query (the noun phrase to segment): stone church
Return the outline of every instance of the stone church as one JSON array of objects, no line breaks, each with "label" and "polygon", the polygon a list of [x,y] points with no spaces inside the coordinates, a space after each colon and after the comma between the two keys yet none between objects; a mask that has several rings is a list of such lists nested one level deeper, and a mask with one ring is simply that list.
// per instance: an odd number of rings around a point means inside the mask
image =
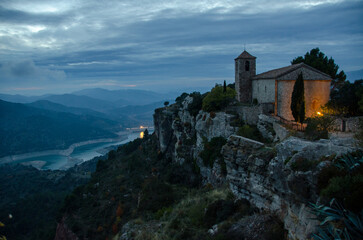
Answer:
[{"label": "stone church", "polygon": [[330,76],[318,70],[303,63],[296,64],[272,70],[256,75],[256,58],[244,50],[235,60],[235,87],[237,94],[237,100],[243,103],[249,103],[257,101],[259,104],[263,104],[271,109],[274,114],[287,120],[294,120],[290,109],[291,97],[294,85],[299,73],[303,73],[305,97],[306,118],[315,115],[320,109],[320,107],[327,103],[329,99],[331,78]]}]

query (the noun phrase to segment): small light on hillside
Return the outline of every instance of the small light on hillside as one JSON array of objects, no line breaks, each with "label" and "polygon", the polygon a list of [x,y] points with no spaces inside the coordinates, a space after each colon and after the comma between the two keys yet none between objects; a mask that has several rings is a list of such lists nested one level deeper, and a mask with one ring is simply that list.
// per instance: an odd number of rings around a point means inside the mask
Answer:
[{"label": "small light on hillside", "polygon": [[144,132],[140,132],[140,137],[142,140],[144,136]]},{"label": "small light on hillside", "polygon": [[319,116],[323,116],[324,115],[320,112],[317,112],[318,117]]}]

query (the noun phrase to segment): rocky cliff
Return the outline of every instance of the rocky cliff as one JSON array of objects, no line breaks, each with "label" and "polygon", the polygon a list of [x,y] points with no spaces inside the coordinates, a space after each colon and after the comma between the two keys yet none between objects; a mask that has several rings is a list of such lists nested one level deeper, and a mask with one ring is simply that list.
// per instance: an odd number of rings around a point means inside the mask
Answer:
[{"label": "rocky cliff", "polygon": [[[313,142],[294,137],[288,137],[288,131],[272,119],[264,115],[260,115],[256,124],[262,135],[274,143],[266,144],[235,135],[238,129],[233,123],[244,117],[233,114],[229,114],[225,112],[208,113],[201,110],[195,117],[188,112],[188,107],[193,101],[193,97],[188,97],[179,105],[172,105],[165,108],[157,109],[154,116],[155,132],[158,138],[160,151],[176,162],[193,161],[198,165],[204,183],[215,185],[227,182],[235,195],[239,198],[246,199],[260,209],[278,215],[282,221],[290,239],[306,239],[315,229],[317,222],[313,221],[307,203],[320,201],[317,189],[317,175],[322,169],[331,163],[325,159],[332,155],[338,155],[355,150],[352,139],[332,139]],[[214,161],[213,166],[207,166],[200,156],[207,142],[216,137],[222,137],[227,139],[227,143],[222,148],[222,160],[226,165],[226,173],[223,174],[221,161]]]},{"label": "rocky cliff", "polygon": [[201,152],[204,148],[204,143],[216,137],[222,137],[227,138],[239,129],[230,125],[236,119],[235,115],[222,112],[212,113],[203,112],[201,109],[196,116],[192,116],[188,110],[188,106],[193,102],[193,97],[187,96],[180,106],[175,104],[168,107],[156,109],[154,117],[155,132],[159,141],[159,150],[174,161],[181,163],[185,161],[195,161],[200,169],[200,171],[205,183],[209,183],[217,185],[226,179],[222,175],[220,166],[216,160],[212,168],[204,165],[200,155]]}]

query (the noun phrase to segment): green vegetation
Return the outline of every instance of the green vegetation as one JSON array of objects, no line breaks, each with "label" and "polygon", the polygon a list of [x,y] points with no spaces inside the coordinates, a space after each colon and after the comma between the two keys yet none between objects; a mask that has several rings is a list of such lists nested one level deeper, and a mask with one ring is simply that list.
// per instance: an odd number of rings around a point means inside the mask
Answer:
[{"label": "green vegetation", "polygon": [[[66,195],[72,191],[75,187],[85,183],[90,179],[90,172],[94,171],[97,159],[88,162],[65,171],[40,171],[32,167],[14,164],[12,165],[4,165],[0,166],[0,191],[2,194],[0,200],[0,218],[5,225],[1,231],[9,239],[54,239],[55,230],[57,225],[56,217]],[[11,213],[11,218],[8,217]]]},{"label": "green vegetation", "polygon": [[328,115],[323,115],[325,116],[318,116],[307,119],[307,126],[304,133],[307,138],[311,140],[325,139],[329,138],[328,134],[331,129],[332,131],[332,127],[335,119]]},{"label": "green vegetation", "polygon": [[207,95],[203,100],[202,109],[207,112],[218,111],[222,110],[225,107],[232,102],[233,102],[236,94],[234,89],[227,87],[225,92],[223,91],[223,87],[219,85],[216,85]]},{"label": "green vegetation", "polygon": [[204,139],[204,148],[202,152],[200,153],[200,157],[201,157],[205,166],[213,167],[214,163],[217,159],[219,159],[222,169],[223,169],[222,165],[225,165],[221,151],[222,147],[227,143],[226,139],[222,137],[213,137],[208,143],[207,139]]},{"label": "green vegetation", "polygon": [[297,64],[303,62],[308,65],[313,67],[327,74],[332,77],[333,81],[332,82],[333,89],[340,89],[341,86],[345,83],[346,77],[346,76],[343,70],[338,73],[339,66],[335,63],[331,56],[328,60],[328,58],[322,51],[321,53],[319,48],[315,48],[308,52],[306,53],[304,57],[301,56],[297,57],[291,61],[291,64]]},{"label": "green vegetation", "polygon": [[[161,227],[155,227],[154,219],[151,219],[147,222],[143,222],[143,226],[150,226],[142,228],[138,231],[133,232],[135,239],[173,239],[177,240],[186,239],[199,240],[216,239],[239,239],[233,236],[229,236],[227,232],[231,226],[244,216],[253,214],[254,210],[247,201],[236,200],[228,187],[216,189],[205,189],[189,191],[184,198],[171,207],[161,209],[155,217],[158,221],[156,224]],[[219,231],[217,235],[213,236],[209,235],[208,231],[214,224],[218,224]],[[281,233],[277,239],[283,239]],[[133,224],[137,224],[136,220]]]},{"label": "green vegetation", "polygon": [[252,139],[256,141],[260,141],[264,142],[264,140],[260,132],[257,128],[257,126],[244,124],[243,126],[239,127],[238,132],[237,130],[237,135],[247,138]]},{"label": "green vegetation", "polygon": [[304,82],[302,73],[301,72],[298,76],[297,80],[295,82],[291,98],[291,106],[290,106],[292,114],[296,122],[301,123],[303,123],[305,119],[305,105],[304,86]]},{"label": "green vegetation", "polygon": [[178,105],[182,105],[181,104],[184,100],[189,94],[184,92],[184,94],[183,92],[180,96],[175,99],[175,101]]},{"label": "green vegetation", "polygon": [[203,95],[198,92],[194,92],[190,94],[184,93],[183,93],[178,97],[177,97],[175,101],[178,106],[181,107],[182,103],[185,99],[185,98],[189,96],[193,98],[193,101],[188,105],[187,109],[191,115],[195,117],[199,112],[202,108],[202,104],[203,100],[206,95],[207,94],[203,94]]},{"label": "green vegetation", "polygon": [[37,151],[55,149],[65,149],[74,143],[84,141],[100,138],[110,138],[117,136],[111,132],[116,128],[117,123],[112,121],[95,117],[85,115],[81,116],[63,112],[56,112],[35,108],[29,107],[23,104],[11,103],[0,100],[0,112],[5,114],[0,114],[0,157],[13,154],[18,154]]},{"label": "green vegetation", "polygon": [[313,235],[314,239],[318,240],[337,239],[341,240],[362,239],[363,235],[363,214],[362,210],[363,206],[361,199],[363,192],[362,188],[363,184],[363,151],[356,151],[358,152],[349,153],[333,160],[331,165],[322,169],[318,176],[318,189],[320,193],[322,204],[310,204],[311,209],[321,223],[318,227],[318,233]]},{"label": "green vegetation", "polygon": [[182,165],[172,163],[169,159],[163,157],[157,150],[157,142],[154,134],[145,139],[138,139],[120,147],[113,153],[108,155],[108,159],[98,163],[96,172],[92,174],[92,177],[89,183],[75,190],[67,198],[61,210],[66,217],[65,223],[81,238],[103,239],[112,237],[118,232],[123,224],[132,219],[139,219],[146,222],[149,219],[160,218],[162,214],[170,212],[170,206],[185,196],[187,190],[199,185],[199,178],[198,174],[194,172],[192,164],[188,162]]},{"label": "green vegetation", "polygon": [[199,112],[202,108],[202,105],[203,99],[205,96],[206,95],[202,95],[198,92],[194,92],[189,95],[193,98],[193,100],[188,106],[188,110],[191,115],[195,117]]},{"label": "green vegetation", "polygon": [[358,80],[353,83],[347,81],[337,90],[332,90],[330,96],[330,100],[326,105],[324,110],[328,113],[333,115],[344,116],[357,116],[362,115],[363,111],[363,80]]},{"label": "green vegetation", "polygon": [[363,205],[360,199],[363,194],[363,190],[361,186],[363,185],[363,152],[358,150],[357,152],[349,153],[338,158],[334,160],[332,165],[323,169],[319,174],[318,179],[318,187],[321,196],[327,203],[330,199],[335,198],[339,202],[346,208],[354,212],[359,212],[363,207]]},{"label": "green vegetation", "polygon": [[317,166],[319,162],[318,161],[310,160],[307,159],[303,157],[299,157],[301,158],[297,158],[294,162],[291,163],[291,169],[295,171],[301,171],[305,172],[311,170]]},{"label": "green vegetation", "polygon": [[310,206],[313,212],[321,223],[318,227],[318,233],[313,235],[313,239],[320,240],[328,240],[332,239],[337,240],[343,240],[362,239],[363,235],[363,228],[362,224],[363,220],[363,213],[359,214],[354,213],[346,209],[342,206],[333,198],[330,202],[329,207],[323,204],[319,205],[310,203]]}]

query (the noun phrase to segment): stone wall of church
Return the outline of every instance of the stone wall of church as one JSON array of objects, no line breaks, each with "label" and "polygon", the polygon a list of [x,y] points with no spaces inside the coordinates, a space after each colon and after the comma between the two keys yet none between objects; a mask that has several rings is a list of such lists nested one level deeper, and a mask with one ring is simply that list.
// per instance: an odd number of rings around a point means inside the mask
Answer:
[{"label": "stone wall of church", "polygon": [[[321,106],[326,104],[329,100],[330,88],[330,81],[324,80],[305,80],[304,83],[305,99],[306,117],[310,117],[314,115],[318,111],[319,111]],[[291,97],[295,81],[296,80],[283,80],[278,82],[278,92],[277,103],[278,101],[277,110],[277,114],[283,118],[289,120],[294,120],[292,115],[290,106],[291,104]]]},{"label": "stone wall of church", "polygon": [[252,100],[257,98],[258,103],[274,103],[275,101],[275,80],[273,79],[261,79],[259,80],[253,80],[252,83],[252,90],[253,88],[252,95]]}]

